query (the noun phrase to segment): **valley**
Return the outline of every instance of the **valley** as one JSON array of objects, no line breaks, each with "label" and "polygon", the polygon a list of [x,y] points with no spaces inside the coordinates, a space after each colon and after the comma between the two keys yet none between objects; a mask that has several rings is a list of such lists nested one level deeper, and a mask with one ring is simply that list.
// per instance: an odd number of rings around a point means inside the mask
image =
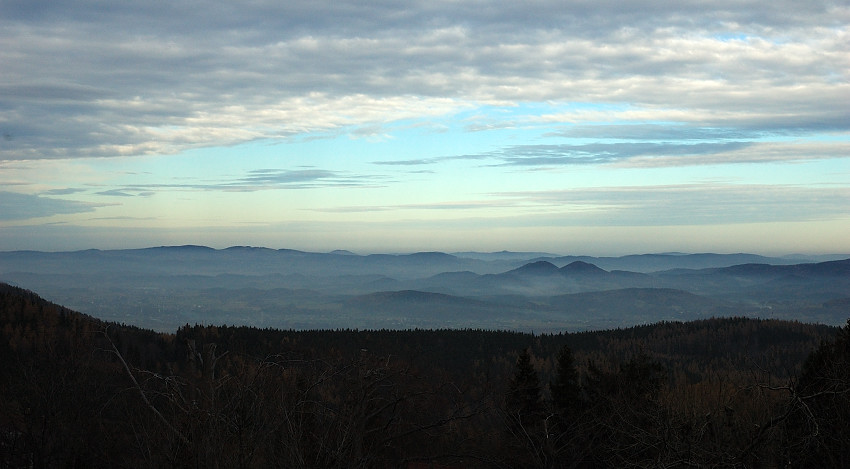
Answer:
[{"label": "valley", "polygon": [[0,281],[36,291],[48,299],[101,319],[169,332],[185,324],[225,324],[300,330],[354,328],[365,329],[472,328],[546,332],[600,330],[666,321],[685,321],[714,317],[738,316],[780,319],[836,325],[846,320],[850,289],[850,256],[772,258],[748,254],[661,254],[614,257],[560,256],[537,253],[433,253],[356,255],[348,252],[317,253],[245,247],[215,249],[199,246],[174,246],[132,250],[59,252],[14,251],[0,253]]}]

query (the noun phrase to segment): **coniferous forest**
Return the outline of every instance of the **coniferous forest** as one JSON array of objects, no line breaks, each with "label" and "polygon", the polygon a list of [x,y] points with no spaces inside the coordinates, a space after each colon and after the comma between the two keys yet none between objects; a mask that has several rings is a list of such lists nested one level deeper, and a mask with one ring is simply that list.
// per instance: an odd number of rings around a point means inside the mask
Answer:
[{"label": "coniferous forest", "polygon": [[43,300],[33,292],[2,284],[0,288],[0,467],[236,467],[330,468],[335,467],[524,467],[547,468],[636,467],[850,467],[850,322],[842,328],[786,321],[743,318],[715,318],[689,322],[672,322],[597,332],[538,334],[483,330],[282,330],[188,324],[169,334],[101,321]]}]

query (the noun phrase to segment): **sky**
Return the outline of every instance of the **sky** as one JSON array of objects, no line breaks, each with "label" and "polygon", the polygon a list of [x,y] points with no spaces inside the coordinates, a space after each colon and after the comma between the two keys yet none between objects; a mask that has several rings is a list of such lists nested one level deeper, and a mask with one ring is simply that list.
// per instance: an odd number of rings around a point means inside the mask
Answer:
[{"label": "sky", "polygon": [[199,244],[218,248],[241,245],[321,251],[385,252],[503,250],[600,255],[658,252],[850,253],[850,5],[845,1],[648,0],[538,1],[437,0],[381,1],[230,1],[0,0],[0,249],[57,251]]}]

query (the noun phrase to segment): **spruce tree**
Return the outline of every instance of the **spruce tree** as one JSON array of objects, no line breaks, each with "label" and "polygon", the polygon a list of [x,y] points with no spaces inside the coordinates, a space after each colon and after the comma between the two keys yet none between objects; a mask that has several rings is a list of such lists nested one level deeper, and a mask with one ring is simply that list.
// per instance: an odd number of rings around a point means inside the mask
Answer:
[{"label": "spruce tree", "polygon": [[557,413],[563,415],[571,414],[575,411],[581,409],[581,391],[579,383],[579,376],[571,349],[566,345],[558,352],[555,379],[549,384],[550,388],[553,406]]},{"label": "spruce tree", "polygon": [[529,417],[539,416],[542,411],[541,394],[541,390],[537,372],[531,363],[530,352],[525,348],[519,355],[516,364],[515,374],[510,381],[506,402],[508,412],[515,416],[520,416],[524,423]]}]

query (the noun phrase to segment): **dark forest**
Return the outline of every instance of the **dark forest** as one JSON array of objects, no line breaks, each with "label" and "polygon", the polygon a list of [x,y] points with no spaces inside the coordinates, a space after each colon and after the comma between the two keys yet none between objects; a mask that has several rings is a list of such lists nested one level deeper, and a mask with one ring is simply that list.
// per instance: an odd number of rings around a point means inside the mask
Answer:
[{"label": "dark forest", "polygon": [[786,321],[745,318],[714,318],[688,322],[671,322],[596,332],[541,334],[483,330],[280,330],[245,327],[186,325],[169,334],[98,320],[46,301],[31,291],[5,285],[0,288],[0,360],[0,466],[5,467],[535,467],[847,467],[850,463],[850,325],[840,328]]}]

